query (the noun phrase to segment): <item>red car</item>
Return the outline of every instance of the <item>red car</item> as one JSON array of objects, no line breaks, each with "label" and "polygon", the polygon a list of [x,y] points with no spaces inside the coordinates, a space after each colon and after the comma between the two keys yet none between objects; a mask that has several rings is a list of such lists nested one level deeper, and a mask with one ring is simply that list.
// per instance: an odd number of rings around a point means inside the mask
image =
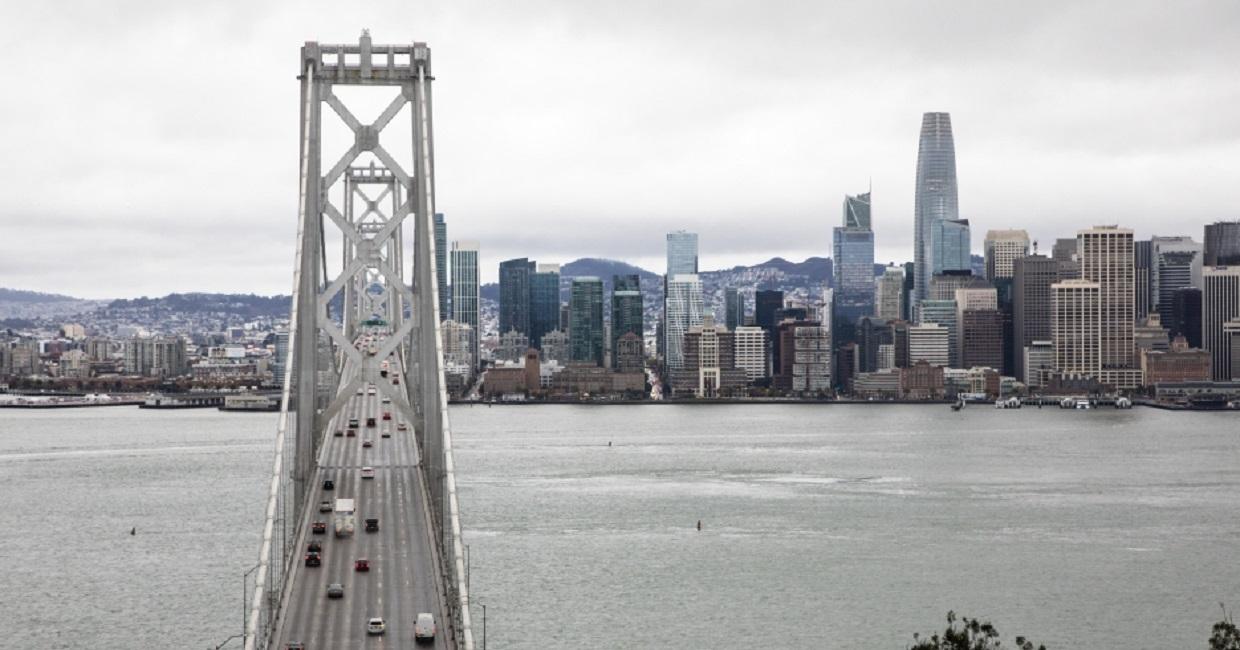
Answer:
[{"label": "red car", "polygon": [[391,413],[389,412],[384,412],[382,416],[382,419],[386,421],[391,419]]},{"label": "red car", "polygon": [[325,522],[317,521],[312,523],[312,534],[326,534],[327,526]]},{"label": "red car", "polygon": [[355,561],[355,571],[360,572],[367,572],[370,570],[369,561],[366,559],[359,559]]},{"label": "red car", "polygon": [[394,377],[393,380],[393,385],[399,385],[399,377]]},{"label": "red car", "polygon": [[356,431],[353,429],[349,429],[347,433],[347,437],[356,437]]}]

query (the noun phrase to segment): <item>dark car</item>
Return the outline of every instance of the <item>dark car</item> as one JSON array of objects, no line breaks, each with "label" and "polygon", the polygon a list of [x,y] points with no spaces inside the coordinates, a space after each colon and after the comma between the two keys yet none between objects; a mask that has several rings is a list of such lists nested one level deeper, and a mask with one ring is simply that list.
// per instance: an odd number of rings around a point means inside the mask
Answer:
[{"label": "dark car", "polygon": [[334,490],[334,481],[331,479],[325,479],[323,482],[322,489],[326,491]]},{"label": "dark car", "polygon": [[335,430],[334,435],[334,437],[343,437],[345,433],[341,430]]},{"label": "dark car", "polygon": [[312,523],[312,534],[326,534],[327,526],[325,522],[317,521]]},{"label": "dark car", "polygon": [[349,429],[347,433],[347,437],[355,437],[357,432],[353,429]]},{"label": "dark car", "polygon": [[340,599],[344,597],[344,586],[340,583],[332,583],[327,586],[326,594],[329,599]]},{"label": "dark car", "polygon": [[379,532],[379,520],[376,518],[369,518],[365,520],[365,532]]},{"label": "dark car", "polygon": [[296,642],[291,642],[285,645],[285,650],[305,650],[305,646],[304,643]]},{"label": "dark car", "polygon": [[305,567],[317,567],[321,566],[321,554],[317,552],[308,552],[305,556]]},{"label": "dark car", "polygon": [[317,553],[322,551],[322,545],[320,541],[316,540],[313,540],[308,543],[307,551]]},{"label": "dark car", "polygon": [[376,419],[373,417],[368,417],[366,421],[366,426],[369,427],[375,427],[376,425]]},{"label": "dark car", "polygon": [[369,572],[370,568],[368,559],[363,558],[355,560],[355,571],[360,572]]}]

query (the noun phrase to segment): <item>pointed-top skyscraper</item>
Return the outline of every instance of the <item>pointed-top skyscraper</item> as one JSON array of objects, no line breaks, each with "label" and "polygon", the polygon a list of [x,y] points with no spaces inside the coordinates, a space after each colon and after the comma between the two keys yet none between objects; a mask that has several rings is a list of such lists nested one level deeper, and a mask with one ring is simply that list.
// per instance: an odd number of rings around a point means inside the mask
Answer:
[{"label": "pointed-top skyscraper", "polygon": [[949,113],[930,112],[924,114],[921,128],[917,167],[915,203],[914,272],[914,303],[919,302],[928,295],[934,257],[932,246],[934,227],[939,221],[959,219],[957,179],[953,135]]}]

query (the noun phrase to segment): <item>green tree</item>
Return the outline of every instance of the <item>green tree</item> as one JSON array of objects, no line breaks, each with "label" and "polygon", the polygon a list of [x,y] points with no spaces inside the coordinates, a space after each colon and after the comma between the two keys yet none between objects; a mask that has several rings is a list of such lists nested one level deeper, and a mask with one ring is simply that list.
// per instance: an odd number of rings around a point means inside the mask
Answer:
[{"label": "green tree", "polygon": [[[913,634],[914,644],[910,650],[999,650],[1003,647],[998,630],[991,623],[965,617],[960,618],[961,625],[957,628],[955,611],[948,611],[947,618],[948,626],[941,636],[937,633],[924,640],[918,633]],[[1036,645],[1022,636],[1016,636],[1015,641],[1015,650],[1046,650],[1045,645]]]},{"label": "green tree", "polygon": [[1209,650],[1240,650],[1240,633],[1233,619],[1224,606],[1220,604],[1223,611],[1223,619],[1213,626],[1213,632],[1209,642]]}]

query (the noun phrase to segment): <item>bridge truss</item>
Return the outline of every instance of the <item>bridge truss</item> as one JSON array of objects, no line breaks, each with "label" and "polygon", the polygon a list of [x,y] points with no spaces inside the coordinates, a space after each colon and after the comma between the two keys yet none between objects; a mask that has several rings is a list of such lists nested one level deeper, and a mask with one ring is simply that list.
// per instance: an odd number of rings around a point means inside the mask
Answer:
[{"label": "bridge truss", "polygon": [[[305,522],[311,484],[328,424],[360,386],[372,384],[387,396],[405,420],[413,423],[437,547],[445,602],[457,647],[472,650],[473,644],[443,367],[434,232],[434,176],[431,55],[426,43],[375,46],[365,31],[357,44],[330,45],[308,42],[301,48],[301,124],[299,214],[293,298],[276,447],[259,559],[245,629],[247,650],[267,649],[284,600],[293,566],[300,556],[293,547],[299,525]],[[374,121],[362,123],[334,89],[351,86],[387,88],[396,90]],[[351,144],[325,173],[322,168],[323,106],[327,104],[351,134]],[[381,142],[381,134],[407,107],[410,118],[412,163],[407,170]],[[380,379],[380,360],[396,354],[405,373],[398,387]],[[384,333],[369,350],[354,346],[364,325],[381,322]],[[339,251],[339,273],[330,272],[328,262]],[[414,234],[408,249],[403,236],[407,224]],[[412,264],[406,266],[406,253],[411,249]]]}]

